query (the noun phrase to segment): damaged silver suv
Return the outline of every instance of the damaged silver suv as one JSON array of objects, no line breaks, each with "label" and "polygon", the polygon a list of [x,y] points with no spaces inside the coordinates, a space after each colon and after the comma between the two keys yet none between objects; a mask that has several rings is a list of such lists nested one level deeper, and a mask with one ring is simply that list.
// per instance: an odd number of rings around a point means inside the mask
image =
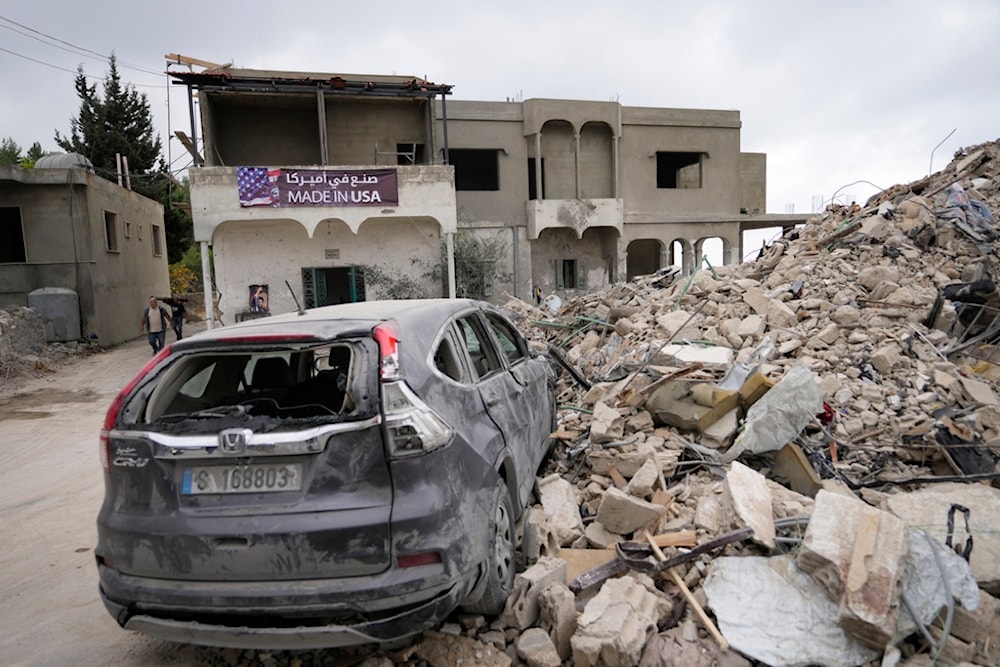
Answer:
[{"label": "damaged silver suv", "polygon": [[106,492],[98,520],[97,563],[103,604],[124,628],[177,642],[242,648],[303,649],[393,641],[437,624],[457,608],[490,615],[501,612],[515,574],[515,522],[528,502],[537,472],[549,450],[555,422],[554,371],[547,358],[535,354],[508,318],[488,304],[471,300],[436,299],[345,304],[245,322],[177,341],[160,352],[118,395],[107,412],[100,442]]}]

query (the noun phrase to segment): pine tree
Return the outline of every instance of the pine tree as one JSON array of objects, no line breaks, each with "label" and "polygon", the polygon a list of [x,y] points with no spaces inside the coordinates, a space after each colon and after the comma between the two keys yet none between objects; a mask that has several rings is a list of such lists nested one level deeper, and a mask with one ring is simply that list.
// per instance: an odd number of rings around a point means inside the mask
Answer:
[{"label": "pine tree", "polygon": [[19,164],[22,159],[21,148],[11,137],[9,137],[0,141],[0,164],[11,164],[15,165]]},{"label": "pine tree", "polygon": [[88,84],[82,66],[78,67],[75,88],[81,102],[79,116],[70,120],[71,134],[66,138],[56,130],[55,141],[63,150],[80,153],[89,159],[99,173],[111,180],[117,180],[118,155],[126,156],[130,175],[148,175],[155,167],[161,151],[159,135],[155,133],[149,103],[145,94],[138,93],[132,84],[122,84],[113,53],[109,59],[109,70],[103,86],[103,96],[97,92],[96,84]]},{"label": "pine tree", "polygon": [[122,82],[113,53],[109,59],[109,70],[103,84],[103,95],[98,93],[96,84],[88,84],[82,68],[78,66],[75,88],[81,103],[78,117],[70,119],[71,133],[67,138],[56,131],[55,140],[63,150],[76,152],[88,158],[101,176],[117,182],[118,154],[127,158],[130,185],[136,192],[162,203],[164,207],[164,225],[168,258],[171,263],[179,261],[193,241],[193,224],[190,216],[179,203],[190,202],[187,186],[176,182],[162,158],[160,137],[155,132],[149,103],[145,94],[138,93],[133,85]]}]

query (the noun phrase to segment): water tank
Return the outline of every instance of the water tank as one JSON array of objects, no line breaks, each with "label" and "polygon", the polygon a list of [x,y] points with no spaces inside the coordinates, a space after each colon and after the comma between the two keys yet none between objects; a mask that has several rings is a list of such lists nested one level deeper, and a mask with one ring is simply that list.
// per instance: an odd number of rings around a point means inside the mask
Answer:
[{"label": "water tank", "polygon": [[66,342],[79,340],[81,336],[81,326],[79,310],[79,298],[77,293],[70,289],[47,287],[31,291],[28,295],[28,306],[40,313],[43,319],[47,342]]},{"label": "water tank", "polygon": [[74,152],[68,153],[47,153],[37,160],[35,164],[36,169],[54,168],[63,169],[68,169],[74,167],[83,167],[93,171],[93,166],[90,160],[84,156]]}]

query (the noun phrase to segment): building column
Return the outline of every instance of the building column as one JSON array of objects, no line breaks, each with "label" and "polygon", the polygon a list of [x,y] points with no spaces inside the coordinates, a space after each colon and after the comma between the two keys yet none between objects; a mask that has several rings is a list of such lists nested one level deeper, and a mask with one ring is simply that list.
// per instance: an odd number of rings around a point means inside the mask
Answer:
[{"label": "building column", "polygon": [[447,232],[445,236],[446,245],[446,249],[448,277],[448,298],[456,298],[456,279],[455,270],[454,247],[454,232]]},{"label": "building column", "polygon": [[580,137],[580,133],[574,129],[574,159],[575,181],[575,199],[581,199],[581,174]]},{"label": "building column", "polygon": [[209,252],[210,252],[210,247],[207,241],[201,241],[200,246],[203,278],[203,282],[205,313],[207,324],[207,329],[213,329],[215,316],[214,299],[214,287],[211,276]]}]

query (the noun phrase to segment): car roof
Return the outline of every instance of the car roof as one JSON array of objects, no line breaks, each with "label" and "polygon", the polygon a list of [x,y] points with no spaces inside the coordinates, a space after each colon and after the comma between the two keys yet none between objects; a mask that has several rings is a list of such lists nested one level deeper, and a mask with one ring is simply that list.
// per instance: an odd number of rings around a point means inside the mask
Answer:
[{"label": "car roof", "polygon": [[445,320],[457,314],[475,309],[495,309],[488,303],[471,299],[438,299],[382,300],[341,304],[259,318],[208,330],[177,342],[174,347],[181,349],[244,336],[271,336],[311,334],[321,339],[327,339],[368,334],[374,326],[391,319],[397,322],[401,339],[415,339],[425,344],[430,344]]}]

